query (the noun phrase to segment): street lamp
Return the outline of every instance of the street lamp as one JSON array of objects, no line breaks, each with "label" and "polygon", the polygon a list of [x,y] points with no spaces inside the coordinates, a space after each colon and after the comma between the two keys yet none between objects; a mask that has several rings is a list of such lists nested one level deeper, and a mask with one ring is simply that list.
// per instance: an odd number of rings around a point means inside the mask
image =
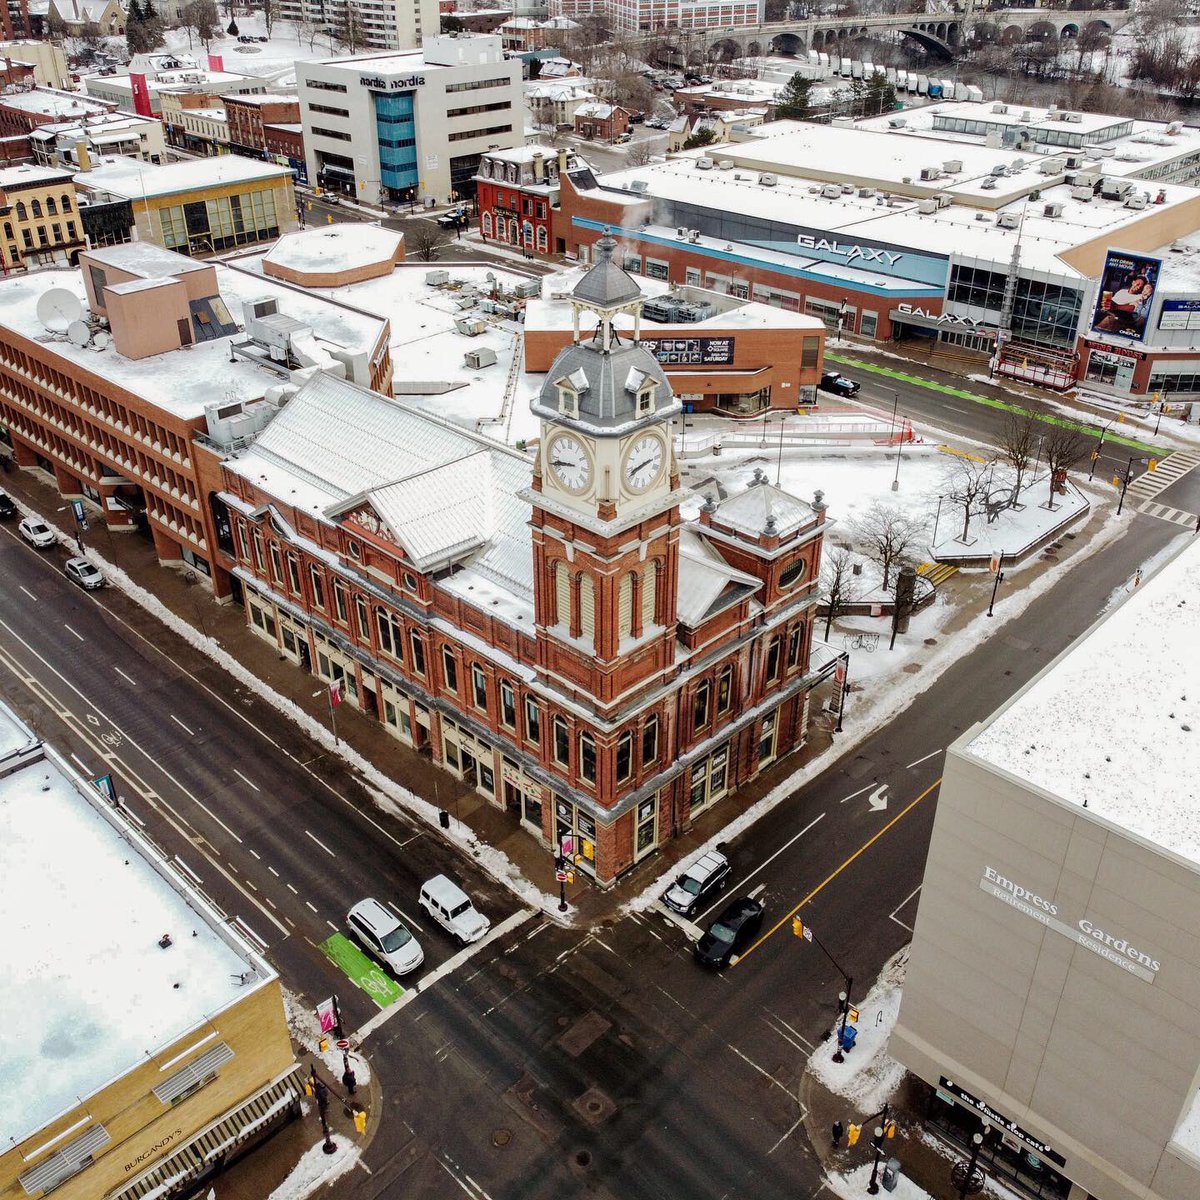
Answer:
[{"label": "street lamp", "polygon": [[939,495],[938,500],[938,504],[935,516],[935,521],[932,539],[932,545],[935,549],[937,542],[937,531],[940,518],[940,512],[944,498],[943,496]]},{"label": "street lamp", "polygon": [[784,444],[784,434],[785,430],[786,416],[780,415],[780,427],[777,460],[777,468],[776,487],[781,487],[781,475],[782,459]]},{"label": "street lamp", "polygon": [[898,476],[904,440],[902,431],[900,431],[898,442],[896,464],[894,477],[892,482],[891,489],[894,492],[898,491],[899,485],[898,480]]},{"label": "street lamp", "polygon": [[1139,462],[1143,461],[1135,456],[1130,456],[1128,461],[1126,470],[1122,479],[1117,515],[1121,514],[1127,489],[1131,480],[1132,468],[1135,461]]},{"label": "street lamp", "polygon": [[872,1146],[874,1159],[871,1176],[867,1190],[868,1194],[875,1195],[879,1193],[878,1172],[884,1128],[878,1124],[873,1130]]},{"label": "street lamp", "polygon": [[963,1200],[982,1191],[984,1183],[983,1173],[977,1169],[978,1156],[984,1139],[983,1132],[977,1131],[972,1136],[972,1148],[969,1163],[957,1162],[951,1172],[951,1182],[958,1190],[958,1200]]},{"label": "street lamp", "polygon": [[991,562],[992,569],[994,573],[994,583],[988,610],[986,616],[993,617],[994,603],[997,595],[999,583],[1003,580],[1003,566],[1004,552],[1002,551],[997,555],[993,555]]}]

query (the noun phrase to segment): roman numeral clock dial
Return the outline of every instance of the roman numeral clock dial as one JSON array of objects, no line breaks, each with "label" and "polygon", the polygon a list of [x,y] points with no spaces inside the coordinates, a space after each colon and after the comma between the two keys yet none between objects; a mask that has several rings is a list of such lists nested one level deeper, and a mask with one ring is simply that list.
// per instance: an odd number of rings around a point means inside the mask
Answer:
[{"label": "roman numeral clock dial", "polygon": [[665,446],[660,438],[651,434],[645,434],[634,441],[625,452],[623,467],[623,475],[626,488],[631,492],[637,494],[643,493],[656,484],[662,475],[665,459]]},{"label": "roman numeral clock dial", "polygon": [[592,464],[590,454],[580,439],[570,434],[559,433],[552,438],[547,449],[547,466],[557,482],[565,490],[576,495],[584,493],[589,487],[592,476]]}]

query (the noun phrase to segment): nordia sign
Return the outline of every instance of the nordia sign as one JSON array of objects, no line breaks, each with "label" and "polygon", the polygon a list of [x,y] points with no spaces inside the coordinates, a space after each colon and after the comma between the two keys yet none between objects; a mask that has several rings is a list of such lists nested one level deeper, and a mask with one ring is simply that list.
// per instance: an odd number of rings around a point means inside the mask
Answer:
[{"label": "nordia sign", "polygon": [[388,80],[379,76],[360,76],[360,85],[366,87],[377,90],[404,90],[422,86],[426,81],[425,76],[413,75],[412,76]]}]

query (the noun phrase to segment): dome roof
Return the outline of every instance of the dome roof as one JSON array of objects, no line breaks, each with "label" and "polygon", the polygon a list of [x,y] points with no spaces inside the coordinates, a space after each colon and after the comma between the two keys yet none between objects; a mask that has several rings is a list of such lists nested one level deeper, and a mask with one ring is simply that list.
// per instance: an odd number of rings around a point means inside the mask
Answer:
[{"label": "dome roof", "polygon": [[642,298],[642,292],[635,279],[613,262],[613,255],[618,243],[606,233],[595,245],[596,262],[586,273],[573,290],[572,298],[583,303],[599,308],[616,308]]}]

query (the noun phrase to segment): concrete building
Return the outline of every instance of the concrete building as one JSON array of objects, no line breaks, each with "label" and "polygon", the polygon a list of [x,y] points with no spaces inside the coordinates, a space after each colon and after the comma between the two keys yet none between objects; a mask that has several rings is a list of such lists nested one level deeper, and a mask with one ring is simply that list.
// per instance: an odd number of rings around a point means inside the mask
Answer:
[{"label": "concrete building", "polygon": [[[1082,339],[1100,343],[1100,355],[1130,354],[1137,369],[1116,375],[1104,358],[1097,382],[1115,391],[1197,393],[1200,367],[1187,297],[1196,293],[1195,230],[1200,227],[1200,129],[1086,114],[959,102],[927,106],[907,114],[829,126],[782,121],[729,132],[730,142],[598,179],[569,175],[561,188],[551,252],[581,253],[608,228],[668,269],[671,281],[729,291],[804,311],[865,340],[915,342],[977,370],[991,362],[996,373],[1065,390],[1090,373]],[[1156,284],[1138,336],[1093,328],[1110,248],[1151,262]],[[1011,308],[1004,311],[1011,276]]]},{"label": "concrete building", "polygon": [[297,226],[296,202],[290,169],[234,155],[223,155],[214,160],[171,163],[157,166],[120,158],[101,160],[91,169],[75,176],[76,188],[91,202],[119,200],[130,202],[138,239],[184,254],[202,255],[273,239]]},{"label": "concrete building", "polygon": [[341,191],[372,203],[413,199],[445,202],[471,194],[482,154],[522,144],[524,118],[521,62],[505,59],[498,36],[463,34],[426,39],[422,52],[366,55],[296,64],[309,177],[322,188]]},{"label": "concrete building", "polygon": [[[211,409],[236,407],[251,428],[299,372],[330,371],[370,387],[391,389],[388,321],[233,267],[199,262],[142,242],[82,252],[79,270],[42,271],[0,282],[0,428],[20,467],[47,472],[64,496],[84,500],[95,522],[151,538],[161,563],[192,568],[211,581],[217,596],[228,596],[231,582],[214,567],[219,535],[209,500],[219,459],[206,441]],[[81,346],[64,335],[76,312],[89,342]],[[38,302],[51,295],[50,326]]]},{"label": "concrete building", "polygon": [[593,14],[603,15],[617,31],[633,33],[675,29],[735,28],[763,24],[766,0],[548,0],[550,18],[565,17],[576,21]]},{"label": "concrete building", "polygon": [[29,69],[33,80],[39,86],[55,89],[65,89],[71,85],[69,68],[61,47],[51,41],[33,40],[0,42],[0,61],[26,65]]},{"label": "concrete building", "polygon": [[266,80],[255,76],[195,66],[176,68],[148,69],[142,73],[107,76],[87,76],[88,95],[102,101],[122,111],[149,117],[162,117],[162,96],[167,93],[184,94],[198,94],[218,100],[225,95],[261,94],[277,88]]},{"label": "concrete building", "polygon": [[358,35],[358,44],[381,50],[406,50],[419,47],[424,39],[436,36],[439,30],[438,0],[281,0],[278,19],[282,21],[314,23],[323,27],[344,28],[347,22],[353,22]]},{"label": "concrete building", "polygon": [[19,1016],[23,1036],[0,1043],[0,1072],[7,1081],[36,1080],[36,1086],[8,1087],[0,1095],[0,1194],[7,1196],[132,1200],[150,1193],[165,1200],[199,1184],[300,1113],[302,1084],[290,1041],[279,980],[237,918],[222,915],[123,813],[7,708],[0,704],[0,904],[8,916],[0,953],[7,1011]]},{"label": "concrete building", "polygon": [[0,260],[4,273],[36,267],[73,262],[79,251],[86,244],[71,174],[57,169],[28,165],[0,169],[0,228],[4,232],[0,244]]},{"label": "concrete building", "polygon": [[960,1147],[984,1129],[983,1169],[1023,1193],[1055,1200],[1188,1200],[1200,1194],[1200,951],[1195,932],[1200,920],[1200,760],[1195,731],[1200,725],[1197,665],[1200,661],[1200,547],[1192,544],[1162,566],[991,717],[961,735],[947,754],[899,1016],[889,1050],[930,1086],[930,1126]]},{"label": "concrete building", "polygon": [[296,393],[249,446],[221,465],[233,547],[229,565],[244,594],[249,627],[299,666],[342,686],[344,699],[515,817],[552,855],[565,837],[574,838],[582,871],[604,886],[804,740],[810,691],[836,660],[812,640],[825,512],[758,479],[748,490],[706,504],[698,520],[685,522],[669,427],[682,408],[653,353],[613,333],[618,314],[637,324],[643,296],[636,282],[613,262],[610,240],[567,299],[580,321],[532,395],[540,450],[529,456],[416,407],[328,378],[317,378]]}]

